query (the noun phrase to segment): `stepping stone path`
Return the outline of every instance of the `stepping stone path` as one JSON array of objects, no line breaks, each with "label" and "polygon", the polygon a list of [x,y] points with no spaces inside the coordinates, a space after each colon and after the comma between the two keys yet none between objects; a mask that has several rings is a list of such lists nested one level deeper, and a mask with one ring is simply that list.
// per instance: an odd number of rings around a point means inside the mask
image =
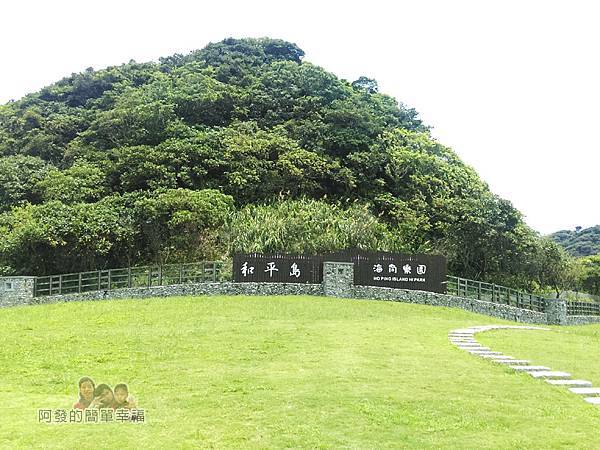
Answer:
[{"label": "stepping stone path", "polygon": [[497,359],[493,361],[496,362],[503,364],[514,365],[527,365],[531,362],[527,360],[507,359]]},{"label": "stepping stone path", "polygon": [[594,396],[600,395],[600,388],[582,387],[584,388],[578,387],[580,388],[569,388],[570,391],[576,394],[587,395],[596,395]]},{"label": "stepping stone path", "polygon": [[558,380],[549,379],[545,381],[550,384],[564,386],[573,386],[588,387],[592,387],[592,383],[590,381],[584,380],[583,380],[562,379]]},{"label": "stepping stone path", "polygon": [[535,378],[541,378],[545,379],[546,378],[561,379],[570,378],[571,374],[566,372],[554,371],[536,371],[532,372],[529,372],[530,375]]},{"label": "stepping stone path", "polygon": [[591,404],[600,405],[600,388],[592,387],[592,383],[586,380],[572,379],[570,374],[566,372],[554,371],[548,367],[542,366],[530,365],[530,361],[517,359],[511,356],[504,355],[500,352],[491,351],[491,349],[483,346],[477,342],[474,335],[477,333],[497,329],[543,330],[549,332],[548,328],[529,326],[491,325],[485,325],[453,330],[449,332],[448,336],[451,343],[473,355],[490,360],[494,362],[506,365],[510,368],[518,372],[527,373],[535,378],[543,379],[548,383],[557,386],[563,386],[568,388],[574,394],[582,396],[585,401]]},{"label": "stepping stone path", "polygon": [[543,366],[536,366],[522,365],[516,366],[510,365],[509,367],[515,370],[520,371],[525,371],[527,372],[532,371],[550,371],[550,368]]}]

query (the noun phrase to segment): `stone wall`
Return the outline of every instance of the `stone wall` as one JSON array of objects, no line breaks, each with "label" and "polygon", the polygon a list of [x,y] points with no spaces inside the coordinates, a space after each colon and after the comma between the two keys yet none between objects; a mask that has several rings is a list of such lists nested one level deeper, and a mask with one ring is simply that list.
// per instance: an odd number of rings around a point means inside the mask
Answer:
[{"label": "stone wall", "polygon": [[600,316],[567,316],[565,321],[562,325],[584,325],[589,324],[600,323]]},{"label": "stone wall", "polygon": [[600,316],[566,316],[566,301],[558,299],[548,300],[545,312],[536,312],[507,305],[448,295],[427,292],[378,287],[353,285],[354,269],[352,263],[338,262],[324,262],[324,279],[322,284],[265,283],[235,283],[231,282],[211,283],[195,283],[165,286],[129,288],[60,295],[33,297],[34,277],[0,277],[0,306],[13,306],[17,305],[75,301],[138,298],[177,296],[220,295],[324,295],[332,297],[392,301],[457,308],[494,317],[513,321],[538,324],[577,325],[592,323],[600,323]]},{"label": "stone wall", "polygon": [[499,304],[428,292],[403,290],[399,289],[352,285],[352,271],[348,272],[348,266],[337,267],[336,262],[335,273],[336,282],[323,283],[323,285],[309,284],[261,283],[203,283],[120,289],[109,291],[95,291],[84,293],[47,296],[32,299],[31,303],[46,303],[76,301],[179,296],[218,295],[324,295],[341,298],[391,301],[458,308],[486,315],[514,321],[541,324],[546,324],[546,314]]},{"label": "stone wall", "polygon": [[0,307],[7,306],[13,306],[27,304],[31,303],[33,298],[34,286],[34,277],[18,276],[20,277],[0,277]]},{"label": "stone wall", "polygon": [[547,314],[543,312],[536,312],[511,306],[471,299],[429,292],[380,287],[362,286],[354,286],[353,281],[353,263],[324,262],[323,272],[324,272],[323,288],[325,295],[334,297],[392,301],[458,308],[477,313],[513,321],[540,324],[547,324]]},{"label": "stone wall", "polygon": [[364,286],[355,286],[353,290],[353,297],[367,299],[393,301],[447,307],[458,308],[477,313],[512,321],[539,324],[547,324],[547,317],[546,313],[527,310],[507,305],[448,295],[419,291],[411,291],[391,288],[387,288]]},{"label": "stone wall", "polygon": [[246,283],[219,282],[215,283],[196,283],[162,286],[117,289],[109,291],[105,290],[61,295],[43,296],[32,299],[31,304],[41,304],[57,302],[139,298],[177,296],[222,295],[323,295],[322,285],[318,284],[257,283]]}]

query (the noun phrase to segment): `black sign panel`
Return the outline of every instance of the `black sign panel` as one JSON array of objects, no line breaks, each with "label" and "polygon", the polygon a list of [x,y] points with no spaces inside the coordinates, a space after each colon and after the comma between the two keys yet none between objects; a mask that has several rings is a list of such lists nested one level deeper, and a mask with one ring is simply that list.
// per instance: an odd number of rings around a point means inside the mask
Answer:
[{"label": "black sign panel", "polygon": [[268,254],[235,254],[233,262],[234,282],[269,282],[292,283],[312,283],[317,284],[322,282],[322,259],[319,257],[304,255]]},{"label": "black sign panel", "polygon": [[382,252],[371,252],[359,250],[345,250],[324,255],[252,254],[235,254],[233,262],[234,282],[318,283],[323,282],[323,261],[354,262],[354,285],[386,287],[446,293],[447,265],[445,257],[433,255],[410,255]]},{"label": "black sign panel", "polygon": [[354,285],[375,286],[446,293],[447,269],[446,259],[442,256],[428,255],[407,255],[387,253],[381,253],[355,258],[354,263]]}]

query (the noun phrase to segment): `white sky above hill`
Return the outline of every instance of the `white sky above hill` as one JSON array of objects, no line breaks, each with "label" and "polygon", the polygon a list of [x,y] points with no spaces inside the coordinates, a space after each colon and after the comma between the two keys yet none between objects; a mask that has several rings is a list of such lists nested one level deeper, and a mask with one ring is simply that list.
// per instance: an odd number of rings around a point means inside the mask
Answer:
[{"label": "white sky above hill", "polygon": [[381,91],[416,109],[440,142],[453,148],[465,162],[474,167],[495,193],[510,200],[524,213],[527,223],[542,233],[600,224],[600,156],[598,139],[600,92],[600,60],[597,53],[600,42],[600,3],[593,0],[545,1],[522,0],[484,1],[330,1],[245,1],[209,2],[172,0],[168,2],[109,0],[100,2],[31,0],[27,2],[4,2],[0,10],[0,46],[3,64],[0,73],[0,103],[23,96],[90,66],[99,69],[134,59],[140,63],[176,53],[186,53],[227,37],[274,37],[294,42],[306,52],[305,59],[351,81],[362,75],[377,79]]}]

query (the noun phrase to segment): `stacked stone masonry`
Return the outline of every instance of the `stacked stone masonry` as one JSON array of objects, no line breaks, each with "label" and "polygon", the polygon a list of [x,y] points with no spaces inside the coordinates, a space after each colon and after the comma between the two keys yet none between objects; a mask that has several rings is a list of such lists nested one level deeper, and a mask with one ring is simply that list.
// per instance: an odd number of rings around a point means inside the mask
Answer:
[{"label": "stacked stone masonry", "polygon": [[0,277],[0,307],[13,306],[32,303],[35,277],[29,277],[21,276],[19,277]]}]

